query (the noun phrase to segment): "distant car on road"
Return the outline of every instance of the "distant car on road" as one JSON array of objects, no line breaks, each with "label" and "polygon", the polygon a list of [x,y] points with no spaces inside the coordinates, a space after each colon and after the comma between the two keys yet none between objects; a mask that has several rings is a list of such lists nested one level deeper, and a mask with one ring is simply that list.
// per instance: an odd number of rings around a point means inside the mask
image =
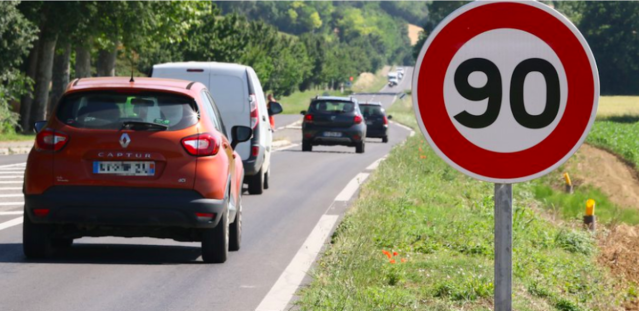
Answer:
[{"label": "distant car on road", "polygon": [[388,85],[391,87],[398,85],[399,81],[399,74],[396,72],[389,72],[388,75]]},{"label": "distant car on road", "polygon": [[396,70],[397,74],[398,72],[399,79],[402,79],[404,75],[405,74],[404,69],[403,67],[397,67]]},{"label": "distant car on road", "polygon": [[245,126],[234,126],[230,131],[232,139],[227,139],[225,125],[204,84],[178,80],[139,78],[132,82],[122,77],[81,79],[71,83],[48,120],[36,122],[37,135],[35,145],[29,155],[26,167],[24,188],[25,204],[24,208],[23,247],[25,255],[30,258],[45,258],[56,248],[70,247],[76,238],[106,236],[170,238],[179,241],[201,241],[202,257],[205,262],[220,263],[227,261],[227,251],[240,249],[242,222],[242,196],[243,165],[240,157],[234,150],[237,144],[250,139],[253,130]]},{"label": "distant car on road", "polygon": [[246,177],[244,182],[248,184],[249,194],[262,194],[264,189],[268,189],[271,173],[270,158],[271,160],[273,130],[270,125],[269,117],[283,111],[280,103],[272,103],[267,107],[266,99],[260,82],[253,68],[238,64],[214,62],[183,62],[153,65],[152,77],[178,79],[203,83],[210,90],[211,98],[215,102],[221,113],[221,117],[229,128],[238,125],[251,127],[254,133],[250,142],[239,144],[237,150],[244,164]]},{"label": "distant car on road", "polygon": [[365,149],[365,139],[367,131],[367,127],[359,107],[357,100],[353,98],[337,97],[317,97],[311,101],[308,111],[300,111],[304,116],[302,126],[302,151],[312,151],[313,145],[337,145],[354,146],[356,149],[356,153],[364,153]]},{"label": "distant car on road", "polygon": [[388,143],[388,124],[389,119],[393,119],[391,115],[387,116],[385,111],[380,102],[370,102],[366,103],[360,103],[360,109],[366,122],[367,128],[367,132],[366,137],[377,138],[381,138],[384,143]]}]

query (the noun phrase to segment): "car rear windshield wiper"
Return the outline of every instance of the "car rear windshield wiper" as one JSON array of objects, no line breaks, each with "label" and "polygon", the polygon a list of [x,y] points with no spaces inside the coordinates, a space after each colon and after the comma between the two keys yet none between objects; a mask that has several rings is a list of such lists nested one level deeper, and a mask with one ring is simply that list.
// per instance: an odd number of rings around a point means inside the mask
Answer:
[{"label": "car rear windshield wiper", "polygon": [[125,121],[121,123],[123,128],[131,129],[135,127],[140,128],[148,129],[163,130],[167,130],[169,127],[166,125],[156,123],[140,121]]}]

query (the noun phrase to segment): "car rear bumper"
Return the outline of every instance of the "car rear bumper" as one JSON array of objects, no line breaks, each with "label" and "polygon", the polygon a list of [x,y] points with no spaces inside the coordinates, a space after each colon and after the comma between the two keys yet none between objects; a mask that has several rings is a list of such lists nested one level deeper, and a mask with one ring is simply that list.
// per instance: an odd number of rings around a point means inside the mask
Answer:
[{"label": "car rear bumper", "polygon": [[[352,127],[350,128],[328,128],[324,129],[320,128],[306,129],[303,130],[303,140],[311,142],[314,145],[340,145],[355,146],[355,144],[363,140],[366,136],[366,127]],[[326,132],[336,132],[341,133],[341,137],[331,137],[323,135]]]},{"label": "car rear bumper", "polygon": [[[194,190],[174,189],[74,186],[55,186],[38,195],[25,195],[25,212],[34,223],[55,224],[115,226],[156,227],[200,228],[214,228],[219,221],[221,215],[227,207],[224,200],[206,199]],[[49,209],[48,216],[34,216],[34,209]],[[195,213],[214,213],[214,218],[199,218]]]},{"label": "car rear bumper", "polygon": [[387,136],[388,127],[387,129],[386,127],[380,128],[374,128],[368,127],[367,130],[366,137],[378,138],[382,138]]}]

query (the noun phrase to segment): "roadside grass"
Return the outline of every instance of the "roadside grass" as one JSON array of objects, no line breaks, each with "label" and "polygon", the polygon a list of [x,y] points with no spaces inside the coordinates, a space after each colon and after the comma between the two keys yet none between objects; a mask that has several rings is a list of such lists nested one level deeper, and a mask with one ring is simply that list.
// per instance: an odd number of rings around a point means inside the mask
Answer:
[{"label": "roadside grass", "polygon": [[397,99],[387,110],[387,114],[392,115],[392,121],[397,122],[403,124],[412,128],[416,131],[419,131],[418,125],[413,111],[412,102],[412,97],[409,93],[402,99]]},{"label": "roadside grass", "polygon": [[345,93],[342,93],[338,90],[333,91],[321,90],[308,90],[306,91],[293,93],[289,96],[284,97],[277,99],[283,107],[283,114],[300,114],[300,111],[307,110],[310,103],[310,100],[316,96],[321,96],[325,95],[334,96],[346,96],[350,95],[350,91],[345,90]]},{"label": "roadside grass", "polygon": [[4,142],[9,141],[13,142],[20,141],[31,141],[35,139],[35,133],[31,134],[24,134],[12,132],[7,132],[9,133],[0,133],[0,142]]},{"label": "roadside grass", "polygon": [[353,93],[360,93],[377,92],[381,90],[385,86],[387,82],[387,74],[391,68],[390,66],[386,66],[379,70],[373,75],[370,73],[364,73],[360,75],[353,85],[352,89]]},{"label": "roadside grass", "polygon": [[596,121],[586,141],[591,145],[605,149],[620,156],[625,160],[632,164],[637,169],[639,169],[639,121],[639,114],[632,116],[627,115],[624,118],[631,121],[634,117],[634,122],[612,121]]},{"label": "roadside grass", "polygon": [[[332,243],[313,272],[314,281],[302,291],[298,306],[304,310],[492,310],[493,278],[493,184],[473,180],[455,171],[436,156],[421,135],[417,134],[395,148],[363,187],[359,198],[334,233]],[[615,287],[615,282],[596,262],[597,250],[594,237],[571,222],[556,224],[539,212],[532,183],[523,183],[515,186],[513,238],[514,310],[614,310],[625,298],[626,291]]]}]

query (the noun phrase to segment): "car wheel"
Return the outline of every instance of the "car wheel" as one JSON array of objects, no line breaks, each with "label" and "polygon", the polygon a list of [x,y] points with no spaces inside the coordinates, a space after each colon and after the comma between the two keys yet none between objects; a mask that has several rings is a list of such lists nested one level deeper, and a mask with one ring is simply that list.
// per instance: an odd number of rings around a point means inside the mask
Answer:
[{"label": "car wheel", "polygon": [[263,193],[264,185],[264,174],[262,173],[262,169],[260,169],[260,170],[256,175],[252,176],[250,176],[248,186],[249,194],[261,194]]},{"label": "car wheel", "polygon": [[383,144],[384,143],[388,143],[388,136],[384,136],[382,139]]},{"label": "car wheel", "polygon": [[228,208],[221,216],[221,218],[217,226],[211,229],[204,229],[202,233],[202,244],[201,248],[203,261],[207,263],[223,263],[227,260],[229,245],[229,233],[228,212]]},{"label": "car wheel", "polygon": [[264,189],[269,189],[270,170],[270,166],[269,169],[265,175],[264,176],[264,181],[263,185]]},{"label": "car wheel", "polygon": [[52,240],[51,238],[51,243],[54,248],[68,248],[72,246],[74,241],[74,239],[70,238],[53,238]]},{"label": "car wheel", "polygon": [[238,200],[237,211],[234,222],[230,224],[229,237],[229,251],[238,251],[240,248],[242,236],[242,198],[241,193],[238,196]]},{"label": "car wheel", "polygon": [[356,149],[356,153],[364,153],[365,151],[365,142],[363,140],[358,143],[357,142]]},{"label": "car wheel", "polygon": [[33,223],[25,211],[24,215],[23,232],[23,252],[27,258],[40,259],[50,256],[52,252],[52,247],[51,238],[49,237],[50,229],[49,225]]},{"label": "car wheel", "polygon": [[308,141],[303,141],[302,144],[302,151],[305,152],[312,152],[312,144]]}]

